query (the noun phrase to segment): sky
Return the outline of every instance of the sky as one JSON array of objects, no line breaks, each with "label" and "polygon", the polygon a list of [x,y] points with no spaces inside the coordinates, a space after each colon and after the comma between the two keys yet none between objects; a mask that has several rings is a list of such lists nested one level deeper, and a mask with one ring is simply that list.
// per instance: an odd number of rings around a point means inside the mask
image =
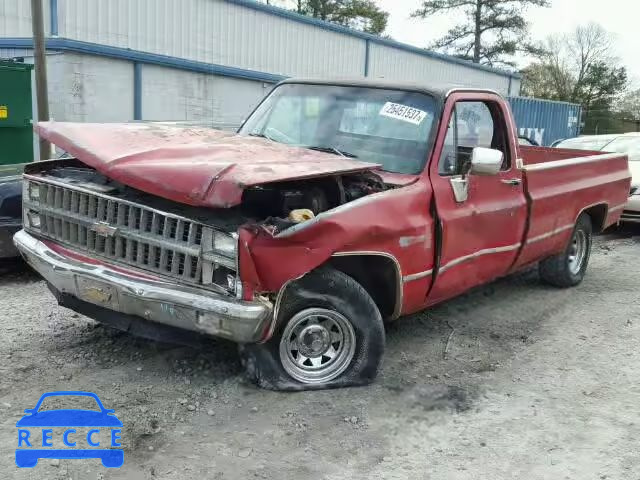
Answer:
[{"label": "sky", "polygon": [[[551,8],[529,8],[526,17],[529,21],[531,34],[534,39],[542,40],[552,34],[570,33],[576,26],[594,22],[598,23],[612,34],[615,52],[622,64],[626,66],[632,80],[636,87],[640,85],[640,0],[551,0]],[[445,33],[458,19],[452,14],[442,15],[425,20],[409,18],[411,12],[419,6],[421,0],[376,0],[379,6],[390,13],[389,21],[386,33],[398,41],[421,47],[427,47],[432,41]],[[520,60],[519,67],[526,66],[526,61]]]}]

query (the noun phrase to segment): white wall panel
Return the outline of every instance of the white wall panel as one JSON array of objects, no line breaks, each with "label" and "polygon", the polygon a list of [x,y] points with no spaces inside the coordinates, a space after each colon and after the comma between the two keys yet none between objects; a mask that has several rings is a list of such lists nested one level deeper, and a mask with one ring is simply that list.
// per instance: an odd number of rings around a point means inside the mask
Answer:
[{"label": "white wall panel", "polygon": [[[33,55],[31,49],[17,48],[0,48],[0,59],[10,59],[18,57],[30,57]],[[32,63],[31,61],[26,63]]]},{"label": "white wall panel", "polygon": [[60,60],[49,61],[50,75],[49,93],[52,117],[58,120],[86,122],[104,122],[129,121],[133,119],[133,67],[131,62],[87,55],[65,53]]},{"label": "white wall panel", "polygon": [[[370,78],[383,78],[395,80],[404,80],[427,84],[437,84],[454,83],[464,86],[480,87],[495,89],[500,93],[506,95],[508,90],[509,78],[498,74],[464,65],[400,50],[383,45],[372,44],[370,48],[370,61],[369,74]],[[514,90],[512,84],[512,95]]]},{"label": "white wall panel", "polygon": [[512,78],[511,81],[512,85],[511,86],[511,90],[510,95],[513,96],[517,96],[520,94],[521,84],[521,79],[517,78]]},{"label": "white wall panel", "polygon": [[74,39],[201,61],[285,75],[312,76],[339,75],[344,76],[363,75],[365,42],[361,39],[300,23],[219,0],[59,0],[59,26],[60,36]]},{"label": "white wall panel", "polygon": [[[65,58],[66,54],[58,54],[47,56],[47,73],[48,89],[49,107],[50,119],[60,121],[66,121],[70,120],[67,116],[67,107],[72,101],[72,90],[68,85],[69,81],[66,72],[67,70],[66,63],[69,59]],[[33,57],[30,57],[30,62],[33,63]],[[35,109],[36,113],[37,116],[37,109]]]},{"label": "white wall panel", "polygon": [[[32,37],[31,9],[31,2],[28,0],[0,0],[0,37]],[[50,31],[49,1],[43,1],[45,34],[49,35]]]},{"label": "white wall panel", "polygon": [[272,86],[263,83],[184,71],[162,67],[146,65],[142,71],[142,119],[147,120],[192,120],[227,125],[239,125],[269,90]]}]

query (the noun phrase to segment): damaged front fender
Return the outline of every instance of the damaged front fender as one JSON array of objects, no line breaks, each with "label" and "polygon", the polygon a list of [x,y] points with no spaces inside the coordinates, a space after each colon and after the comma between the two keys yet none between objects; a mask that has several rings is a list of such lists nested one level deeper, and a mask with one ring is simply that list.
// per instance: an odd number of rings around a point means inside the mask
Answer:
[{"label": "damaged front fender", "polygon": [[[256,293],[277,292],[290,280],[298,278],[324,264],[334,253],[351,251],[382,252],[394,257],[401,266],[411,264],[413,268],[431,269],[433,261],[431,246],[433,235],[433,224],[428,207],[431,192],[422,181],[407,186],[369,195],[320,214],[313,219],[293,226],[276,234],[260,226],[248,225],[240,228],[239,261],[245,299]],[[402,242],[402,238],[416,238],[422,241]]]}]

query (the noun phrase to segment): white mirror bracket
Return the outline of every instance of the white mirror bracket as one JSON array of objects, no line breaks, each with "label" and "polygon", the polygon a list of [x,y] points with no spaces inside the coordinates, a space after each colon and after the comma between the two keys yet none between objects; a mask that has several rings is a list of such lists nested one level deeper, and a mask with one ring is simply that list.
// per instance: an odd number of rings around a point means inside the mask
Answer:
[{"label": "white mirror bracket", "polygon": [[468,176],[459,176],[450,178],[450,183],[453,191],[454,197],[457,203],[462,203],[466,201],[468,197]]}]

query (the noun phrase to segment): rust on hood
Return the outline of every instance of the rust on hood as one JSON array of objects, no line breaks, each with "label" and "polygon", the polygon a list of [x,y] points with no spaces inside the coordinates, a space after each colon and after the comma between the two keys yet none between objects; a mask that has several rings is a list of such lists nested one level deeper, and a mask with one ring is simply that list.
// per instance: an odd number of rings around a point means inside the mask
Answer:
[{"label": "rust on hood", "polygon": [[182,127],[158,124],[105,124],[50,122],[41,122],[36,125],[37,133],[79,160],[114,180],[145,192],[188,205],[210,207],[230,207],[240,204],[245,188],[263,184],[372,170],[380,166],[340,156],[281,144],[262,138],[242,136],[207,128]]}]

